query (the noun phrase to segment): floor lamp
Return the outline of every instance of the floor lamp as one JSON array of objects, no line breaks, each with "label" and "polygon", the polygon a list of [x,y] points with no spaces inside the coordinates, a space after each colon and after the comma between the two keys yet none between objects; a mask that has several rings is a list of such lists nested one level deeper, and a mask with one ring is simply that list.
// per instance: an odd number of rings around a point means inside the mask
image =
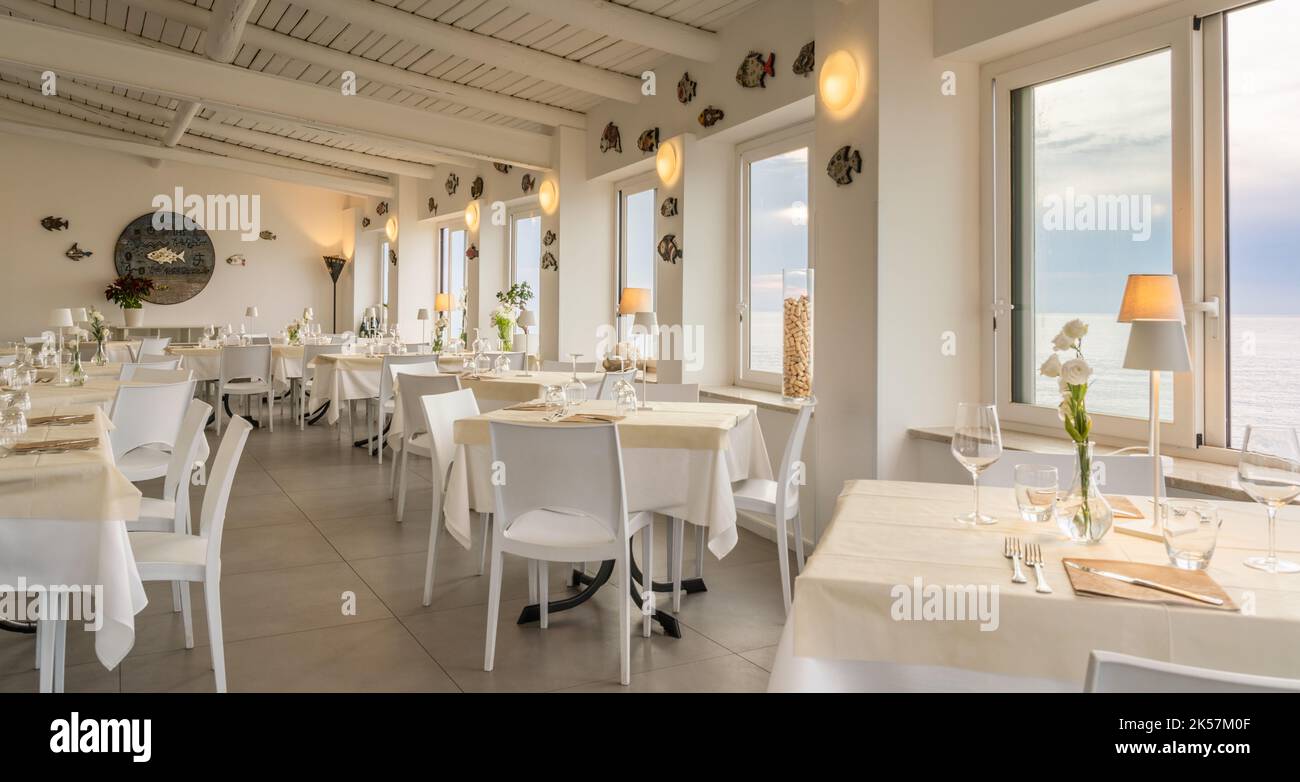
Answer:
[{"label": "floor lamp", "polygon": [[339,256],[324,256],[324,261],[331,278],[333,285],[333,303],[332,326],[332,333],[337,333],[337,281],[343,269],[347,262],[347,259]]},{"label": "floor lamp", "polygon": [[1184,308],[1176,275],[1133,274],[1129,276],[1118,321],[1132,324],[1123,368],[1144,370],[1150,373],[1149,452],[1153,460],[1153,509],[1155,531],[1164,529],[1161,501],[1163,478],[1160,450],[1160,375],[1161,371],[1184,372],[1192,369],[1184,324]]}]

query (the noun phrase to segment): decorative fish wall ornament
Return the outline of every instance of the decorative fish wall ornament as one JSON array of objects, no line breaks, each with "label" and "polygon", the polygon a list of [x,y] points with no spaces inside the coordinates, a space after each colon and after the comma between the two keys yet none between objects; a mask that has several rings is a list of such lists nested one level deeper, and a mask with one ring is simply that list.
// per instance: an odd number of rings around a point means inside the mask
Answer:
[{"label": "decorative fish wall ornament", "polygon": [[793,64],[792,70],[795,75],[806,76],[815,70],[815,42],[809,42],[802,47],[799,54]]},{"label": "decorative fish wall ornament", "polygon": [[659,127],[654,127],[643,132],[639,137],[637,142],[637,146],[640,151],[647,153],[657,151],[659,144]]},{"label": "decorative fish wall ornament", "polygon": [[468,248],[465,253],[466,258],[470,260],[476,260],[479,256],[479,252],[475,244],[471,244]]},{"label": "decorative fish wall ornament", "polygon": [[552,231],[548,230],[543,238],[542,242],[544,246],[550,246],[554,244],[557,238],[556,234]]},{"label": "decorative fish wall ornament", "polygon": [[704,127],[712,127],[725,118],[725,112],[713,106],[709,106],[698,115],[699,124]]},{"label": "decorative fish wall ornament", "polygon": [[668,234],[662,238],[657,247],[658,254],[664,262],[669,262],[675,264],[683,257],[683,253],[677,242],[676,236],[672,234]]},{"label": "decorative fish wall ornament", "polygon": [[362,228],[366,228],[370,226],[371,222],[370,218],[367,216],[363,217],[361,222]]},{"label": "decorative fish wall ornament", "polygon": [[512,165],[498,162],[494,162],[493,166],[495,170],[503,174],[509,174],[513,167]]},{"label": "decorative fish wall ornament", "polygon": [[472,199],[476,200],[482,196],[484,189],[484,181],[481,177],[477,177],[472,181],[470,194]]},{"label": "decorative fish wall ornament", "polygon": [[449,196],[454,196],[459,186],[460,181],[459,177],[454,172],[448,175],[445,184],[445,188]]},{"label": "decorative fish wall ornament", "polygon": [[434,197],[429,197],[427,202],[427,206],[428,210],[431,214],[436,215],[439,207],[437,202]]},{"label": "decorative fish wall ornament", "polygon": [[751,51],[742,61],[736,74],[736,81],[744,88],[766,88],[766,78],[770,76],[774,77],[775,53],[769,53],[765,61],[762,53]]},{"label": "decorative fish wall ornament", "polygon": [[558,271],[558,261],[552,253],[548,251],[543,256],[541,260],[541,270],[549,270]]},{"label": "decorative fish wall ornament", "polygon": [[667,197],[661,205],[660,212],[664,218],[676,216],[678,213],[678,201],[676,197]]},{"label": "decorative fish wall ornament", "polygon": [[398,262],[398,257],[396,251],[390,247],[389,252],[389,257],[390,263],[394,266],[396,266]]},{"label": "decorative fish wall ornament", "polygon": [[264,230],[259,233],[259,237],[264,240],[271,241],[275,241],[277,238],[276,234],[268,230]]},{"label": "decorative fish wall ornament", "polygon": [[388,213],[389,209],[389,203],[386,201],[380,201],[376,208],[376,214],[380,216]]},{"label": "decorative fish wall ornament", "polygon": [[676,91],[679,102],[683,104],[689,104],[695,97],[698,85],[697,82],[691,79],[689,72],[685,72],[677,85]]},{"label": "decorative fish wall ornament", "polygon": [[75,242],[65,253],[65,256],[74,261],[79,261],[85,258],[92,256],[94,252],[81,250]]},{"label": "decorative fish wall ornament", "polygon": [[48,231],[60,231],[69,227],[69,222],[67,219],[53,216],[47,216],[40,221],[43,228]]},{"label": "decorative fish wall ornament", "polygon": [[847,145],[842,147],[832,156],[827,167],[827,174],[840,186],[847,185],[853,183],[853,173],[861,173],[862,167],[862,160],[860,152]]},{"label": "decorative fish wall ornament", "polygon": [[183,249],[179,254],[166,247],[161,247],[147,254],[147,258],[159,264],[168,265],[179,262],[183,263],[185,251]]},{"label": "decorative fish wall ornament", "polygon": [[521,188],[524,193],[528,193],[532,191],[536,184],[536,180],[534,176],[530,174],[524,174],[521,180]]},{"label": "decorative fish wall ornament", "polygon": [[228,265],[233,265],[246,266],[246,257],[241,254],[237,254],[230,256],[225,260]]},{"label": "decorative fish wall ornament", "polygon": [[611,121],[606,126],[601,136],[600,147],[601,152],[605,153],[612,150],[622,154],[621,135],[618,126]]}]

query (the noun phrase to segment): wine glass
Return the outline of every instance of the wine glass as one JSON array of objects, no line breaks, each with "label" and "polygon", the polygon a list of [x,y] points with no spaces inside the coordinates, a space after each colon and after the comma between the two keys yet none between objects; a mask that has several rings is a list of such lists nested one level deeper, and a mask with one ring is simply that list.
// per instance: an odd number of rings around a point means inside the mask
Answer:
[{"label": "wine glass", "polygon": [[958,523],[971,526],[994,524],[996,519],[980,514],[979,474],[1000,458],[1003,448],[996,407],[990,404],[959,402],[951,448],[952,454],[972,475],[975,501],[974,512],[955,517]]},{"label": "wine glass", "polygon": [[1238,470],[1238,480],[1242,488],[1251,498],[1265,506],[1268,519],[1268,552],[1266,556],[1249,557],[1245,561],[1245,566],[1275,574],[1291,574],[1300,572],[1300,564],[1278,558],[1276,554],[1276,517],[1279,509],[1300,496],[1300,440],[1295,429],[1290,427],[1248,426],[1242,446]]},{"label": "wine glass", "polygon": [[578,359],[584,355],[580,353],[570,353],[572,364],[572,377],[564,386],[566,402],[566,406],[572,406],[580,404],[587,400],[587,386],[578,378],[576,367]]}]

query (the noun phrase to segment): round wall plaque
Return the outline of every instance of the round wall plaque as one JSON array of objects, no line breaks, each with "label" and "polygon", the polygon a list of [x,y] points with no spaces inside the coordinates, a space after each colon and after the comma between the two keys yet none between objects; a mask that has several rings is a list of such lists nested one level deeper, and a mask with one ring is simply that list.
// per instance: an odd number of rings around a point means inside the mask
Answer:
[{"label": "round wall plaque", "polygon": [[[152,279],[158,287],[144,300],[153,304],[176,304],[192,298],[206,287],[215,269],[215,251],[209,236],[194,220],[177,213],[161,213],[149,212],[135,219],[124,230],[115,244],[114,260],[118,274],[132,273],[136,276]],[[160,220],[161,229],[154,226],[156,216]]]}]

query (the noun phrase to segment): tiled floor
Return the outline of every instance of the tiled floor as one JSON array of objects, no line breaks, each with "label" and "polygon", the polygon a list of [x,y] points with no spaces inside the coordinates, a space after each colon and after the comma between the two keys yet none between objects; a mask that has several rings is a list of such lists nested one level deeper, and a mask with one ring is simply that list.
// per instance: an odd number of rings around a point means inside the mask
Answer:
[{"label": "tiled floor", "polygon": [[[228,680],[230,691],[763,691],[783,620],[774,545],[743,530],[738,546],[721,562],[706,554],[705,576],[709,591],[682,598],[682,639],[667,638],[657,627],[651,639],[641,638],[639,622],[633,621],[631,688],[618,685],[617,592],[611,585],[578,609],[552,615],[548,630],[513,623],[519,609],[527,602],[526,563],[507,557],[495,671],[482,671],[488,579],[477,574],[479,553],[463,549],[445,533],[440,537],[434,601],[427,609],[420,602],[432,499],[428,460],[412,459],[405,523],[395,523],[388,493],[390,461],[382,467],[320,424],[301,432],[281,418],[274,433],[257,429],[251,434],[233,490],[224,538],[222,591]],[[136,646],[116,671],[106,671],[94,656],[92,634],[70,627],[66,676],[67,691],[212,691],[213,683],[200,584],[193,587],[196,648],[185,650],[180,615],[172,612],[169,586],[150,584],[148,606],[136,619]],[[33,636],[0,632],[0,692],[37,690]],[[551,598],[565,593],[559,565],[552,567]],[[656,570],[663,570],[663,524],[658,524]],[[692,532],[688,531],[686,573],[694,573]],[[160,481],[143,485],[147,494],[160,495]]]}]

